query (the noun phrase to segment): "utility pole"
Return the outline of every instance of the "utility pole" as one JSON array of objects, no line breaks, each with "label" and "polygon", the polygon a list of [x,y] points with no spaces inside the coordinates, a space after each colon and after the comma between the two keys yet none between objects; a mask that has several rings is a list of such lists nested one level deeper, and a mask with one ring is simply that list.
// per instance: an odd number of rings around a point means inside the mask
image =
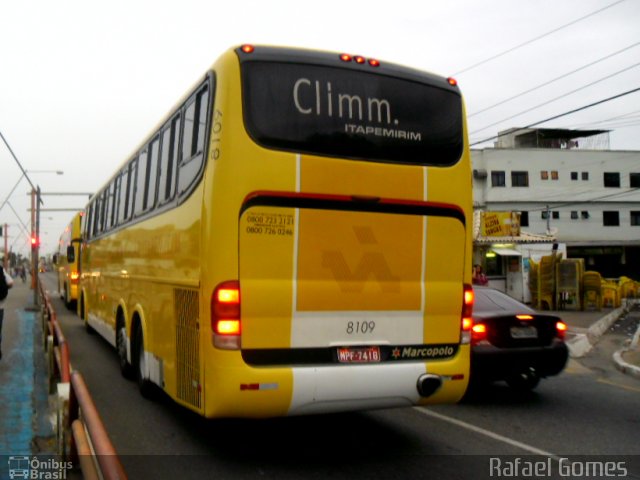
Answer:
[{"label": "utility pole", "polygon": [[9,259],[8,258],[9,254],[8,253],[8,226],[5,222],[2,232],[2,234],[4,238],[4,257],[3,266],[6,271],[9,267],[8,263]]},{"label": "utility pole", "polygon": [[551,214],[549,205],[546,205],[546,231],[547,235],[549,235],[551,231],[550,226],[550,220]]}]

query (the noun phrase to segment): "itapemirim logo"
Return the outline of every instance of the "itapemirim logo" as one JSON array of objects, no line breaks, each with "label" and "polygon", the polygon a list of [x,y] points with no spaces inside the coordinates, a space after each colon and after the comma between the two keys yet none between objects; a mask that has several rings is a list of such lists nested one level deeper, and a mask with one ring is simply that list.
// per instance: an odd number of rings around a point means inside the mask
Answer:
[{"label": "itapemirim logo", "polygon": [[61,461],[54,458],[41,459],[36,456],[8,456],[9,479],[59,480],[66,480],[67,476],[67,471],[73,468],[72,462]]}]

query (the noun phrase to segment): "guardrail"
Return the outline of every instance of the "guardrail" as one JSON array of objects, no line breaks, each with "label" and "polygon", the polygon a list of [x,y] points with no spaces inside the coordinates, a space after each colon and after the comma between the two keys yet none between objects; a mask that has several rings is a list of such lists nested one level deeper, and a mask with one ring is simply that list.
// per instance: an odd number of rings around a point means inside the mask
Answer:
[{"label": "guardrail", "polygon": [[64,459],[73,462],[74,466],[80,466],[84,479],[125,480],[127,476],[105,428],[94,402],[80,372],[71,368],[69,347],[58,321],[57,316],[50,299],[41,282],[37,282],[39,286],[39,292],[42,308],[43,333],[45,331],[45,350],[48,356],[49,370],[49,393],[57,393],[57,416],[58,454]]}]

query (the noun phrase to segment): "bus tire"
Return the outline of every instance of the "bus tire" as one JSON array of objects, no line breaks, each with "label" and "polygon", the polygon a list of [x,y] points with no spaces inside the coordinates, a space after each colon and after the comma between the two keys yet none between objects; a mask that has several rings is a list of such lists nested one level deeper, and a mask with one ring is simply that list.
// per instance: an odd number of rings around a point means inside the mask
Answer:
[{"label": "bus tire", "polygon": [[121,313],[119,311],[116,323],[117,323],[116,332],[116,349],[118,354],[120,370],[123,377],[129,379],[133,379],[133,369],[127,358],[127,336],[125,323]]},{"label": "bus tire", "polygon": [[153,384],[145,375],[146,365],[144,343],[144,336],[140,322],[136,322],[135,327],[135,334],[134,338],[135,346],[133,353],[133,357],[135,376],[140,392],[142,396],[149,399],[153,398]]},{"label": "bus tire", "polygon": [[87,333],[92,334],[94,333],[94,329],[89,325],[88,320],[88,315],[86,310],[86,306],[85,302],[84,295],[81,296],[80,305],[80,316],[84,323],[85,328],[87,332]]}]

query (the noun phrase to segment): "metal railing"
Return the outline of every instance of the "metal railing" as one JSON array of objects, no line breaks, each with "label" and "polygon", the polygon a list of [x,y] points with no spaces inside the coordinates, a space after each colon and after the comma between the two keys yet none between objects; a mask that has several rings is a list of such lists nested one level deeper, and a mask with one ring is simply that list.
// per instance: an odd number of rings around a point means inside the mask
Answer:
[{"label": "metal railing", "polygon": [[73,462],[74,466],[80,466],[84,479],[124,480],[128,478],[105,428],[98,411],[81,374],[71,368],[69,347],[58,321],[56,313],[48,294],[44,289],[41,282],[37,282],[41,299],[43,328],[45,339],[45,350],[48,356],[49,370],[49,393],[57,392],[58,399],[57,406],[58,454],[64,459]]}]

